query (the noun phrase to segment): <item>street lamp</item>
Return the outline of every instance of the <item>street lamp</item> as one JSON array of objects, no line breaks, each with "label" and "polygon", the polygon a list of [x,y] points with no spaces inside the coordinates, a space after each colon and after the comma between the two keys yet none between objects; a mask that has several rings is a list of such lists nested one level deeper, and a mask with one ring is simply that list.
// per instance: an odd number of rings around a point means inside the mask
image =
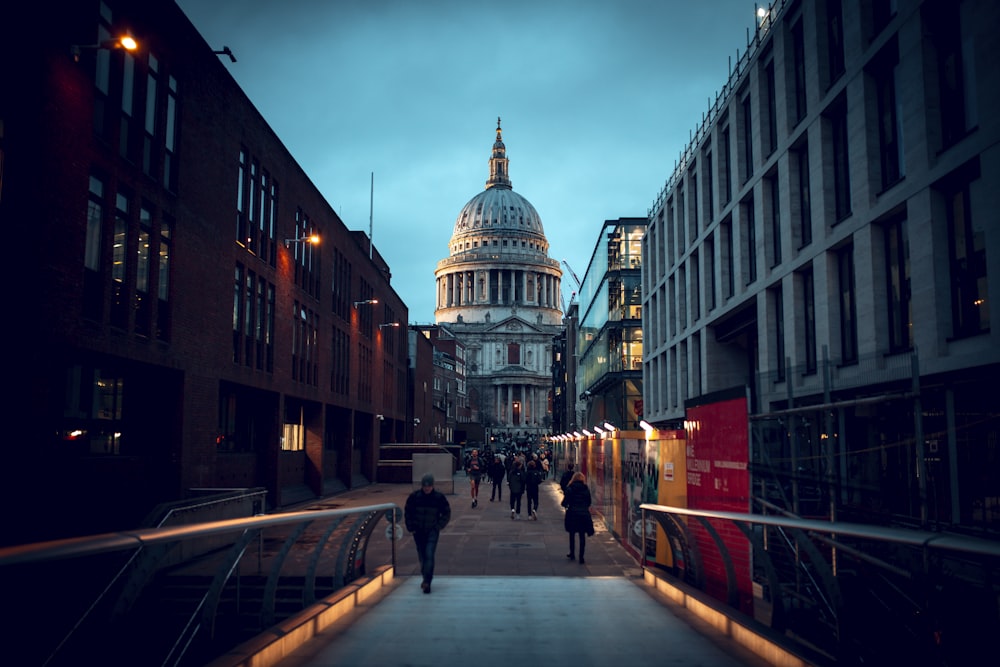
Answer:
[{"label": "street lamp", "polygon": [[397,322],[392,322],[390,323],[383,323],[378,325],[380,330],[381,329],[389,327],[399,327],[401,323]]},{"label": "street lamp", "polygon": [[354,309],[360,305],[373,304],[377,304],[379,300],[375,299],[369,299],[365,300],[357,301],[353,302]]},{"label": "street lamp", "polygon": [[316,245],[320,243],[320,236],[317,234],[311,234],[306,236],[297,238],[285,239],[284,243],[286,248],[289,248],[294,243],[304,243]]},{"label": "street lamp", "polygon": [[71,54],[75,62],[79,62],[82,50],[86,49],[90,50],[109,49],[107,50],[122,49],[129,51],[135,51],[138,47],[137,41],[129,35],[124,35],[116,39],[108,39],[96,44],[86,45],[71,45]]}]

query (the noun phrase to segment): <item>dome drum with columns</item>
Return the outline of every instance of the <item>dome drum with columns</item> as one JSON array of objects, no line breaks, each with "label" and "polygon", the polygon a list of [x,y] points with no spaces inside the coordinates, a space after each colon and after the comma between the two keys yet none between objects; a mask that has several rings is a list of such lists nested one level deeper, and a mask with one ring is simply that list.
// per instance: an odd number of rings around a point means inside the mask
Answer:
[{"label": "dome drum with columns", "polygon": [[524,435],[547,433],[550,411],[552,337],[561,329],[561,270],[558,262],[548,257],[548,244],[539,215],[531,203],[512,189],[499,117],[485,190],[474,196],[459,212],[449,246],[449,256],[437,264],[435,322],[449,324],[449,329],[466,344],[472,418],[494,428]]}]

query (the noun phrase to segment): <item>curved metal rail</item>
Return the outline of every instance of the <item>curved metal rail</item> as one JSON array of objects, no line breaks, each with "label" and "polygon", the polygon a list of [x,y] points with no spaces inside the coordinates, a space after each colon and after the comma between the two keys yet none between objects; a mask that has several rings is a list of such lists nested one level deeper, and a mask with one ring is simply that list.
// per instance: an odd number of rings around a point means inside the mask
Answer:
[{"label": "curved metal rail", "polygon": [[[366,575],[370,536],[384,519],[388,535],[396,536],[403,511],[396,504],[388,503],[355,508],[293,512],[175,526],[144,529],[0,548],[0,566],[9,608],[29,610],[47,595],[46,608],[57,612],[33,624],[60,629],[31,647],[38,652],[36,665],[78,664],[99,647],[104,664],[200,664],[315,602],[320,598]],[[52,604],[66,597],[56,581],[47,592],[45,578],[56,572],[67,581],[92,581],[97,600],[77,610]],[[205,555],[204,549],[189,548],[196,556],[179,560],[176,553],[203,541],[216,545],[222,536],[226,545]],[[379,545],[380,564],[396,565],[395,538],[385,547]],[[23,632],[33,622],[25,615]]]},{"label": "curved metal rail", "polygon": [[642,503],[643,526],[649,516],[665,533],[674,565],[663,569],[667,574],[745,614],[837,664],[880,664],[885,660],[914,665],[962,664],[978,650],[988,650],[1000,628],[1000,543],[956,534],[735,512],[702,510]]}]

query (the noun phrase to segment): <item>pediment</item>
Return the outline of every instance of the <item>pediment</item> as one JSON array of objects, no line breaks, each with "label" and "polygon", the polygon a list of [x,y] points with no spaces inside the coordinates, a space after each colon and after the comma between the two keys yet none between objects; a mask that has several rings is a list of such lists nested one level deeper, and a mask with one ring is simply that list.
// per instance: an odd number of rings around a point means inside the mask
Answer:
[{"label": "pediment", "polygon": [[541,334],[552,335],[551,327],[544,325],[539,325],[528,322],[516,316],[513,315],[495,323],[491,323],[483,329],[484,333],[492,333],[497,334],[501,333],[518,334]]}]

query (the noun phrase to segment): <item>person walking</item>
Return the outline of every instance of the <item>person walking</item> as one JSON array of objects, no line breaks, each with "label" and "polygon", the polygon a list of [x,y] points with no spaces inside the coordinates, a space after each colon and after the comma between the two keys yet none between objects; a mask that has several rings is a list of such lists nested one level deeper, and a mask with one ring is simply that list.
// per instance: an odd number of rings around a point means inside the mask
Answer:
[{"label": "person walking", "polygon": [[478,450],[473,449],[471,453],[471,457],[467,463],[465,468],[467,476],[470,481],[470,491],[472,502],[471,507],[475,509],[478,505],[478,493],[482,475],[485,471],[483,462],[480,460]]},{"label": "person walking", "polygon": [[518,458],[507,475],[510,498],[511,519],[514,520],[520,517],[522,496],[524,492],[526,484],[526,473],[522,461]]},{"label": "person walking", "polygon": [[491,495],[490,502],[493,502],[495,496],[499,502],[502,502],[502,483],[506,474],[506,470],[502,461],[499,455],[494,457],[493,463],[489,467],[488,472],[491,482]]},{"label": "person walking", "polygon": [[592,503],[590,491],[583,473],[577,472],[572,477],[561,504],[567,508],[564,520],[564,526],[569,535],[569,552],[566,557],[572,561],[576,554],[575,536],[579,534],[579,564],[585,564],[585,558],[586,536],[595,534],[590,508]]},{"label": "person walking", "polygon": [[571,462],[567,464],[567,467],[560,479],[559,485],[564,495],[565,495],[566,489],[572,478],[574,473],[574,464]]},{"label": "person walking", "polygon": [[535,460],[531,460],[528,464],[525,480],[525,488],[527,500],[527,516],[537,521],[537,511],[539,504],[539,487],[545,475],[537,465]]},{"label": "person walking", "polygon": [[430,594],[435,564],[435,555],[440,533],[450,521],[451,513],[450,505],[446,497],[434,488],[434,477],[430,472],[422,476],[421,488],[414,491],[407,498],[404,509],[404,521],[406,529],[413,535],[421,568],[422,580],[421,588],[425,594]]}]

